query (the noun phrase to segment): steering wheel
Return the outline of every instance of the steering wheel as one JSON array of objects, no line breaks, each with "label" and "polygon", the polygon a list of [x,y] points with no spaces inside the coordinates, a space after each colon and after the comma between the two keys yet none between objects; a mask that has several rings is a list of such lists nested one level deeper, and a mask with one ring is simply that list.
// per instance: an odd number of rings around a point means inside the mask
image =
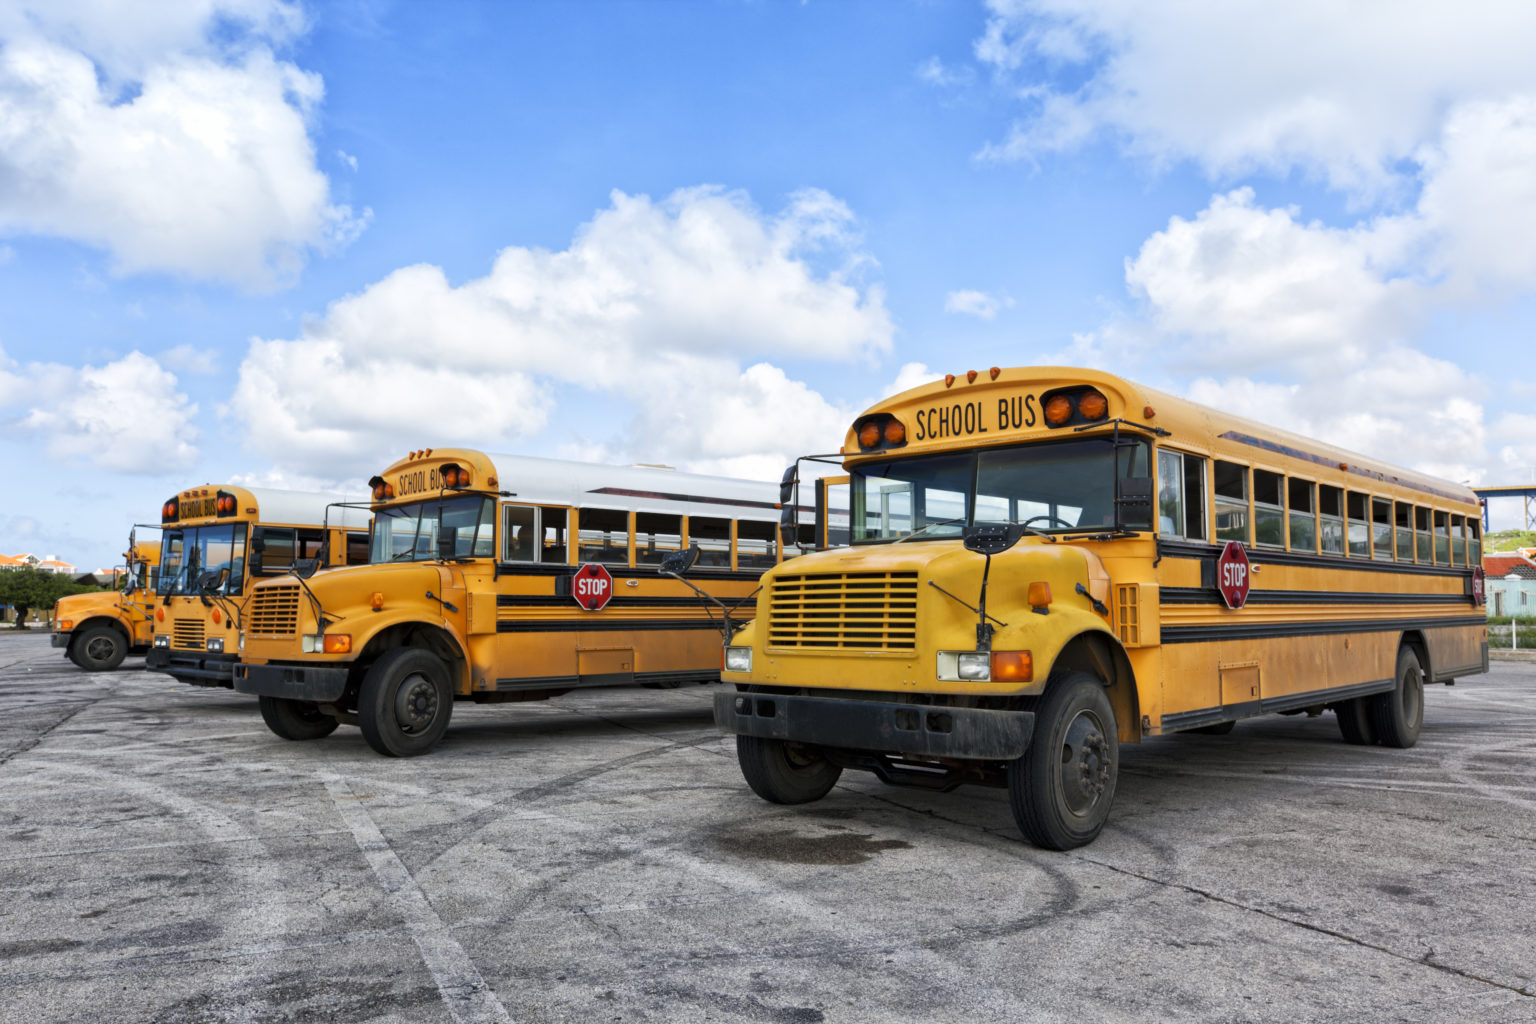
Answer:
[{"label": "steering wheel", "polygon": [[1021,524],[1025,529],[1030,528],[1032,524],[1043,519],[1047,521],[1048,526],[1054,526],[1058,525],[1063,528],[1072,528],[1074,524],[1069,523],[1053,515],[1047,514],[1041,514],[1029,518]]}]

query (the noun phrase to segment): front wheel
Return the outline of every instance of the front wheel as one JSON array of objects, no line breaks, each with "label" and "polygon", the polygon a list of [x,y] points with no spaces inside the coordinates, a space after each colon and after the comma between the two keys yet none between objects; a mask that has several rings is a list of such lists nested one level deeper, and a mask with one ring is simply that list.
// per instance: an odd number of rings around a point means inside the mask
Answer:
[{"label": "front wheel", "polygon": [[272,732],[282,738],[294,741],[319,739],[335,731],[339,724],[336,718],[319,710],[319,706],[312,702],[265,696],[259,696],[259,705],[262,718]]},{"label": "front wheel", "polygon": [[781,740],[737,735],[738,760],[743,774],[751,789],[761,798],[778,804],[796,804],[816,801],[825,796],[839,779],[842,769],[828,761],[814,749]]},{"label": "front wheel", "polygon": [[1118,738],[1114,712],[1103,682],[1086,672],[1072,672],[1054,684],[1037,707],[1032,743],[1024,756],[1010,763],[1007,774],[1010,806],[1019,829],[1030,842],[1045,849],[1065,850],[1083,846],[1095,839],[1106,822],[1115,794],[1118,763]]},{"label": "front wheel", "polygon": [[1421,730],[1423,711],[1423,673],[1417,657],[1411,649],[1404,647],[1399,651],[1395,674],[1396,684],[1393,690],[1372,696],[1370,708],[1372,721],[1378,741],[1383,745],[1398,748],[1410,748],[1417,742]]},{"label": "front wheel", "polygon": [[440,740],[448,725],[451,714],[453,697],[447,668],[439,657],[423,649],[406,647],[389,650],[369,668],[361,686],[358,705],[358,722],[368,744],[376,751],[386,756],[407,757],[426,753]]},{"label": "front wheel", "polygon": [[125,658],[127,651],[127,642],[121,633],[109,626],[97,626],[83,631],[71,641],[67,652],[70,659],[79,667],[88,671],[104,671],[116,668]]}]

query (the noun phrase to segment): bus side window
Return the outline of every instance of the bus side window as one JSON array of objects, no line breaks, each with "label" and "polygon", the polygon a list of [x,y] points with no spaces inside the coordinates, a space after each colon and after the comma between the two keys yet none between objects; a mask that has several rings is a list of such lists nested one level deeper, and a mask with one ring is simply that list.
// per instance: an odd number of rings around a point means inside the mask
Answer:
[{"label": "bus side window", "polygon": [[502,562],[539,562],[540,546],[537,542],[539,531],[539,510],[533,507],[510,505],[503,505],[503,543]]},{"label": "bus side window", "polygon": [[1204,495],[1204,458],[1165,449],[1158,449],[1158,532],[1164,536],[1197,540],[1205,539]]},{"label": "bus side window", "polygon": [[1396,560],[1400,562],[1412,562],[1414,558],[1414,532],[1412,522],[1412,506],[1398,501],[1394,506],[1394,519],[1396,535]]},{"label": "bus side window", "polygon": [[1432,562],[1432,546],[1433,540],[1430,525],[1430,510],[1423,507],[1416,507],[1414,515],[1416,534],[1416,556],[1419,563],[1427,564]]},{"label": "bus side window", "polygon": [[1449,559],[1448,513],[1436,510],[1433,514],[1434,528],[1434,560],[1436,564],[1449,564]]},{"label": "bus side window", "polygon": [[1466,544],[1464,532],[1464,517],[1452,514],[1450,523],[1451,537],[1452,565],[1466,566]]},{"label": "bus side window", "polygon": [[1379,560],[1391,560],[1393,556],[1393,531],[1391,515],[1391,502],[1385,499],[1375,498],[1372,502],[1372,510],[1373,558]]},{"label": "bus side window", "polygon": [[1215,464],[1214,480],[1216,537],[1221,540],[1249,541],[1248,520],[1248,468],[1244,466],[1218,460]]},{"label": "bus side window", "polygon": [[273,575],[285,573],[291,568],[296,557],[298,548],[297,531],[291,528],[260,527],[256,530],[263,543],[261,563],[262,575]]},{"label": "bus side window", "polygon": [[1350,492],[1346,494],[1348,526],[1347,538],[1349,557],[1369,558],[1370,553],[1370,533],[1367,512],[1367,496],[1359,492]]},{"label": "bus side window", "polygon": [[766,569],[776,565],[776,541],[777,527],[776,523],[741,519],[737,524],[737,563],[739,569]]},{"label": "bus side window", "polygon": [[700,548],[700,555],[696,564],[701,567],[730,569],[731,565],[730,538],[731,534],[731,520],[701,517],[689,517],[689,539]]},{"label": "bus side window", "polygon": [[540,510],[540,518],[542,537],[541,561],[552,564],[566,564],[568,560],[568,552],[566,538],[569,516],[569,512],[565,509],[544,508]]},{"label": "bus side window", "polygon": [[658,565],[665,556],[678,550],[681,545],[682,517],[678,515],[655,513],[636,513],[636,565]]},{"label": "bus side window", "polygon": [[1255,543],[1259,545],[1281,547],[1285,544],[1286,527],[1282,491],[1282,476],[1278,473],[1255,469],[1253,475]]},{"label": "bus side window", "polygon": [[324,533],[320,530],[299,530],[298,535],[298,558],[313,559],[319,557],[324,540]]},{"label": "bus side window", "polygon": [[1481,521],[1474,517],[1469,517],[1467,521],[1468,533],[1468,552],[1470,566],[1477,567],[1482,566],[1482,548],[1480,535]]},{"label": "bus side window", "polygon": [[359,530],[344,531],[345,565],[360,565],[369,563],[370,540],[367,532]]},{"label": "bus side window", "polygon": [[1289,477],[1287,484],[1289,507],[1289,534],[1291,551],[1315,552],[1317,548],[1316,538],[1315,485],[1310,481]]},{"label": "bus side window", "polygon": [[621,510],[599,509],[581,509],[578,513],[579,530],[578,537],[578,555],[581,562],[595,561],[613,564],[629,565],[629,512]]},{"label": "bus side window", "polygon": [[1321,551],[1325,553],[1343,554],[1345,550],[1345,538],[1342,493],[1340,488],[1323,485],[1319,485],[1319,535]]}]

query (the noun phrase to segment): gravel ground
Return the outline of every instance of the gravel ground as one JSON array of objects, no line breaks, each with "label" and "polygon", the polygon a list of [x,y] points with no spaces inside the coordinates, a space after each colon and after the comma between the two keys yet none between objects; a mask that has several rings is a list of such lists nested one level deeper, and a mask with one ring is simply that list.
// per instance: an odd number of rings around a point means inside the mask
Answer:
[{"label": "gravel ground", "polygon": [[250,698],[182,686],[131,661],[114,674],[78,672],[42,633],[0,636],[0,1021],[122,1021],[762,1021],[1536,1021],[1536,663],[1498,662],[1490,674],[1429,690],[1423,740],[1409,752],[1341,743],[1331,715],[1245,721],[1230,736],[1175,735],[1125,749],[1116,809],[1097,843],[1063,856],[1020,842],[1001,790],[916,793],[852,773],[820,804],[780,808],[753,798],[708,714],[712,689],[588,691],[545,703],[459,708],[444,744],[424,759],[378,758],[352,728],[315,743],[286,743],[267,732]]}]

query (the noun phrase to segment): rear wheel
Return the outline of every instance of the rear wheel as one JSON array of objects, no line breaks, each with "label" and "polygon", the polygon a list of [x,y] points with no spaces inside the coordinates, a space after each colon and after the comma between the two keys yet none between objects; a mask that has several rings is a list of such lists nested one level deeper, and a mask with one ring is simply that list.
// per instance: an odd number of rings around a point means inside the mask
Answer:
[{"label": "rear wheel", "polygon": [[1370,708],[1372,697],[1350,699],[1333,706],[1341,734],[1346,742],[1355,745],[1371,745],[1377,742],[1377,737]]},{"label": "rear wheel", "polygon": [[1393,690],[1372,697],[1370,706],[1371,718],[1378,740],[1382,745],[1398,748],[1410,748],[1416,743],[1422,726],[1423,706],[1423,674],[1417,657],[1411,649],[1405,647],[1399,650],[1396,668],[1396,685]]},{"label": "rear wheel", "polygon": [[88,671],[103,671],[113,669],[120,665],[127,653],[126,637],[110,626],[96,626],[84,630],[73,638],[68,649],[68,656],[76,665]]},{"label": "rear wheel", "polygon": [[260,696],[259,703],[262,718],[273,733],[284,739],[298,741],[317,739],[328,735],[338,727],[338,719],[321,711],[317,705],[311,702],[265,696]]},{"label": "rear wheel", "polygon": [[367,742],[376,751],[387,756],[407,757],[426,753],[439,741],[447,727],[451,715],[453,696],[447,668],[439,657],[424,649],[405,647],[388,651],[371,666],[364,677],[358,703],[358,722]]},{"label": "rear wheel", "polygon": [[781,740],[739,735],[737,739],[738,760],[743,774],[753,792],[767,801],[782,804],[796,804],[816,801],[825,796],[839,779],[842,769],[828,761],[815,749]]},{"label": "rear wheel", "polygon": [[1024,756],[1008,764],[1008,797],[1018,828],[1031,843],[1047,849],[1064,850],[1086,845],[1099,835],[1108,817],[1116,787],[1118,762],[1117,725],[1105,685],[1094,675],[1073,671],[1055,682],[1037,707],[1032,742]]}]

